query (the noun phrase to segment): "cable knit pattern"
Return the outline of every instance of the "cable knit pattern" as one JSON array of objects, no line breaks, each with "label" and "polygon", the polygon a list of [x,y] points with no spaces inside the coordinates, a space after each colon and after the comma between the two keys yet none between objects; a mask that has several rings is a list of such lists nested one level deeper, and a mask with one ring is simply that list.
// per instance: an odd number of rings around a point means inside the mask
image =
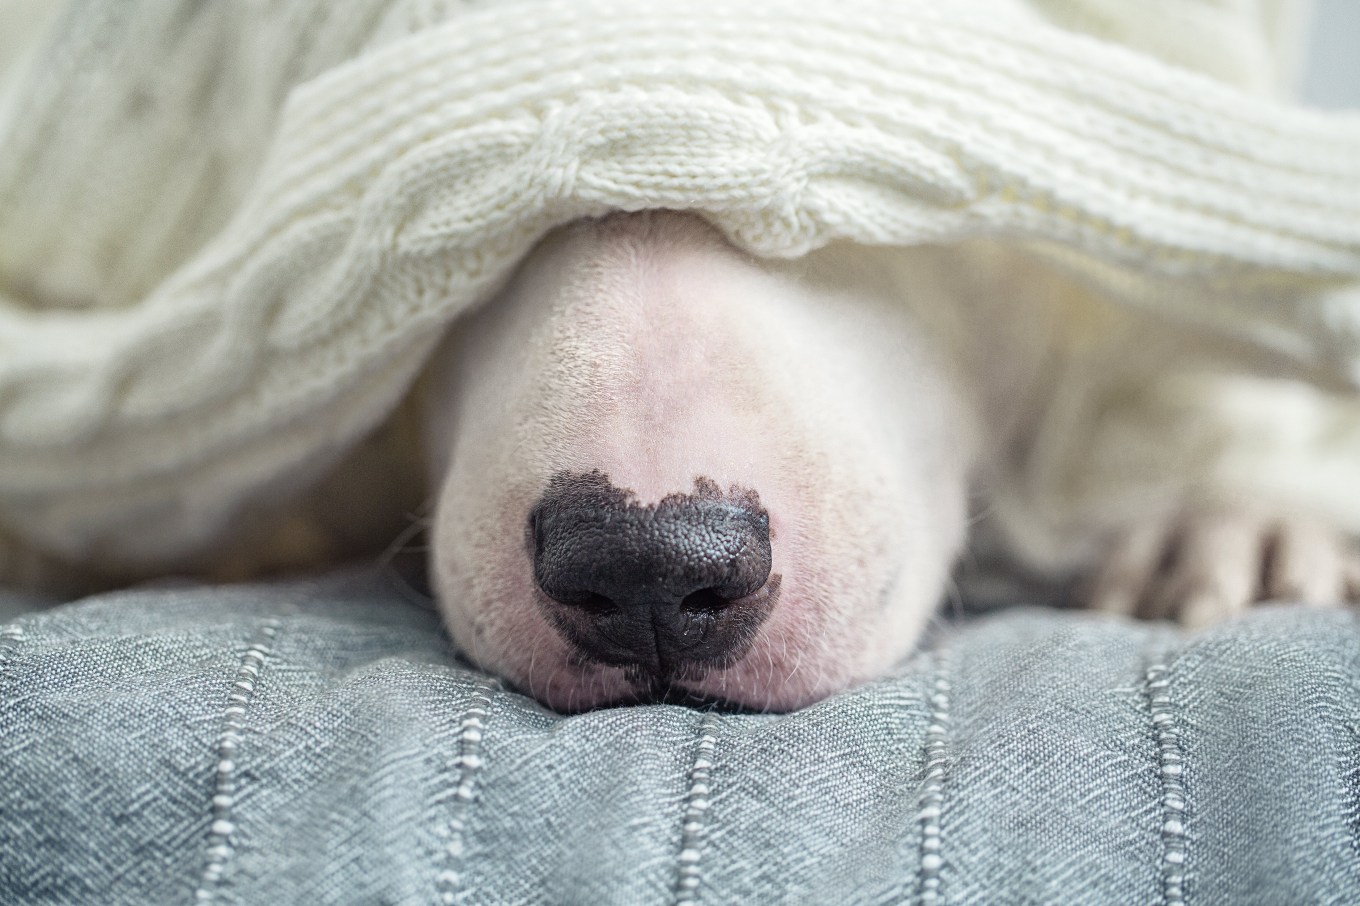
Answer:
[{"label": "cable knit pattern", "polygon": [[1354,299],[1321,292],[1360,277],[1360,119],[1295,109],[1135,52],[1056,28],[1019,3],[874,2],[552,0],[493,4],[293,3],[262,14],[245,4],[80,3],[0,114],[0,520],[62,554],[152,560],[201,546],[244,502],[301,488],[395,406],[445,324],[490,293],[544,231],[571,219],[615,209],[696,208],[755,255],[793,257],[837,239],[898,245],[1000,236],[1043,249],[1117,297],[1230,329],[1285,337],[1348,381],[1360,377],[1360,323]]}]

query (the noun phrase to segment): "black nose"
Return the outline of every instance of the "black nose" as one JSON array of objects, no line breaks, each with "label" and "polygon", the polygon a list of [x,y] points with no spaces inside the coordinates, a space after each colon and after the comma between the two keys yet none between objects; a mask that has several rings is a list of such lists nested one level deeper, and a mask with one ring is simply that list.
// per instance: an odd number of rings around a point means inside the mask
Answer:
[{"label": "black nose", "polygon": [[698,667],[727,665],[744,655],[777,596],[778,576],[771,579],[771,548],[768,516],[755,493],[734,488],[724,495],[712,481],[696,479],[694,494],[672,494],[653,506],[638,506],[630,492],[615,487],[603,473],[557,474],[530,515],[530,525],[535,582],[550,600],[548,611],[554,625],[587,657],[605,663],[637,668],[656,676],[674,675]]}]

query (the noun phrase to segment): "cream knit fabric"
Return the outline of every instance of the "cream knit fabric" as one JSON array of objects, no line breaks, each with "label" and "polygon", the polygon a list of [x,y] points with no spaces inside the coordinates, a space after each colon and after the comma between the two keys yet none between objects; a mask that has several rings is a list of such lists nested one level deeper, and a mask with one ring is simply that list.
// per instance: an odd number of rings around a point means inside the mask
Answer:
[{"label": "cream knit fabric", "polygon": [[613,209],[696,208],[754,254],[792,257],[836,239],[902,245],[990,236],[1026,244],[1118,299],[1254,339],[1307,361],[1338,382],[1360,384],[1360,305],[1338,288],[1360,277],[1360,118],[1309,112],[1272,99],[1293,68],[1277,36],[1299,27],[1291,5],[1267,0],[1030,0],[845,0],[434,2],[295,0],[289,3],[78,0],[47,25],[37,16],[22,60],[0,69],[0,523],[32,542],[68,556],[152,562],[202,547],[239,508],[303,488],[397,404],[445,324],[493,290],[539,235],[564,221]]}]

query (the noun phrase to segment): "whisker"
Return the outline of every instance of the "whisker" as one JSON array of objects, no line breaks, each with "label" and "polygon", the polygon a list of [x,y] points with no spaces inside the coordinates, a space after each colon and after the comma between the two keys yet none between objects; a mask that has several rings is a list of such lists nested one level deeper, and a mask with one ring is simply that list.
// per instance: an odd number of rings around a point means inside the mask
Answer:
[{"label": "whisker", "polygon": [[800,668],[803,657],[803,651],[800,649],[794,664],[793,668],[786,677],[784,681],[786,684],[791,683],[794,677]]},{"label": "whisker", "polygon": [[427,553],[428,544],[412,545],[411,541],[423,533],[431,524],[426,512],[433,506],[433,500],[427,500],[413,513],[409,512],[405,514],[409,524],[401,530],[376,559],[375,566],[391,582],[398,593],[407,602],[428,610],[434,610],[434,598],[429,592],[427,578],[422,571],[424,563],[418,568],[413,564],[407,569],[397,565],[395,560],[404,553]]},{"label": "whisker", "polygon": [[[410,549],[408,543],[431,527],[433,521],[424,512],[432,506],[432,501],[428,501],[414,513],[407,512],[406,516],[408,523],[378,557],[378,565],[382,568],[388,568],[396,556]],[[419,550],[428,550],[427,545]]]},{"label": "whisker", "polygon": [[955,617],[963,616],[965,609],[962,591],[953,573],[949,573],[945,579],[945,593],[947,608],[951,615]]},{"label": "whisker", "polygon": [[551,628],[545,625],[540,625],[535,632],[534,638],[530,650],[530,659],[528,667],[530,697],[536,698],[534,686],[536,675],[535,666],[537,657],[540,651],[551,636]]}]

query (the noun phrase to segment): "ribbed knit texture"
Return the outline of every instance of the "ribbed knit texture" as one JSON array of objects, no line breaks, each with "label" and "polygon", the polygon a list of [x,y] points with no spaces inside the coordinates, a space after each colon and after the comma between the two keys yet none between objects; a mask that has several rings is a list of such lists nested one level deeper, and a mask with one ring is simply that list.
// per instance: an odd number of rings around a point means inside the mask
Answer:
[{"label": "ribbed knit texture", "polygon": [[[1139,53],[1052,26],[1062,3],[687,0],[681,4],[580,0],[493,3],[296,2],[273,6],[84,0],[55,22],[44,47],[0,96],[0,521],[63,554],[152,560],[200,547],[239,506],[301,488],[395,406],[444,326],[491,291],[539,236],[557,224],[614,209],[695,208],[756,255],[792,257],[837,239],[902,245],[995,236],[1033,245],[1118,298],[1293,348],[1348,381],[1360,380],[1360,318],[1354,298],[1323,292],[1360,277],[1360,119],[1300,110]],[[1242,30],[1224,30],[1204,69],[1226,79],[1265,58]],[[1125,14],[1099,20],[1106,39],[1137,18]],[[1205,16],[1253,7],[1186,3]],[[1069,18],[1115,5],[1070,3]]]}]

